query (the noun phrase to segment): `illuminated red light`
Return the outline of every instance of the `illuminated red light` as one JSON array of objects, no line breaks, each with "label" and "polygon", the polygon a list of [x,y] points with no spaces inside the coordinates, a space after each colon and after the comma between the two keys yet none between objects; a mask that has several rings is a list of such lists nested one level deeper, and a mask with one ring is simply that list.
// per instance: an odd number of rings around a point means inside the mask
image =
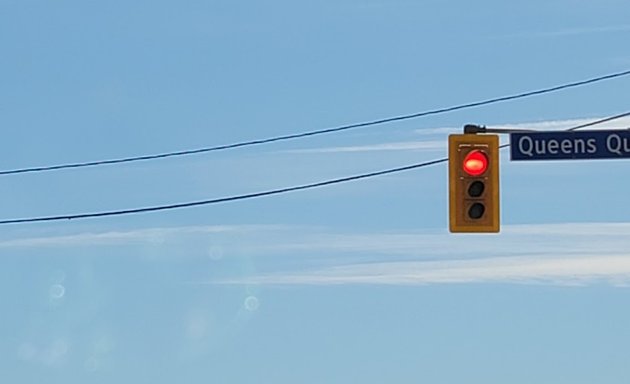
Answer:
[{"label": "illuminated red light", "polygon": [[468,174],[472,176],[478,176],[483,174],[487,170],[489,161],[487,155],[483,152],[479,150],[473,150],[466,155],[463,161],[463,170]]}]

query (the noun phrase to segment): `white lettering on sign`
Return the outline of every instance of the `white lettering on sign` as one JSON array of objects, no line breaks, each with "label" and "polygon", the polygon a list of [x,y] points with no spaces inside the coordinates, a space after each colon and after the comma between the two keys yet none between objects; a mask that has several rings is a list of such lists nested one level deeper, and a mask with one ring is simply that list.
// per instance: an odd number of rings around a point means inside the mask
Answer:
[{"label": "white lettering on sign", "polygon": [[616,134],[612,134],[607,137],[606,144],[607,150],[612,153],[622,156],[625,154],[630,153],[630,139],[627,137],[622,137]]},{"label": "white lettering on sign", "polygon": [[[589,154],[593,154],[597,152],[596,139],[592,138],[586,139],[564,139],[560,140],[552,139],[548,140],[534,139],[528,136],[523,136],[518,141],[518,148],[521,153],[532,158],[536,155],[544,155],[548,154],[555,155],[560,154],[568,155]],[[626,138],[624,138],[626,149],[630,143]],[[621,143],[622,138],[618,137]],[[625,144],[618,144],[622,146]],[[610,143],[609,144],[609,151],[610,149]],[[616,142],[611,144],[616,144]]]}]

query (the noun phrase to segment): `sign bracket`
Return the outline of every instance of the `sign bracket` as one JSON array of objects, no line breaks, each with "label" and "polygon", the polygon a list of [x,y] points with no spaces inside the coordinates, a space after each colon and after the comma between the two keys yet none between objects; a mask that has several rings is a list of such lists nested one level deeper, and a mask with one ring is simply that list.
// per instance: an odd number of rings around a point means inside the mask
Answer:
[{"label": "sign bracket", "polygon": [[472,124],[466,124],[464,127],[464,134],[490,133],[504,134],[532,132],[538,132],[537,130],[527,129],[516,129],[488,128],[485,126],[480,126]]}]

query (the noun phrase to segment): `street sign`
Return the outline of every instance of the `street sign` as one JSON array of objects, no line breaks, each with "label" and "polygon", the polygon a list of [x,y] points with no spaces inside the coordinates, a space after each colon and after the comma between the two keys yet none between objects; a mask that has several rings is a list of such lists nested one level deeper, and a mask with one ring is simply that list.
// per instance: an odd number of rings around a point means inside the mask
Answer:
[{"label": "street sign", "polygon": [[511,160],[515,161],[530,160],[558,160],[581,159],[609,159],[630,158],[630,130],[593,130],[589,131],[572,131],[530,132],[510,133]]}]

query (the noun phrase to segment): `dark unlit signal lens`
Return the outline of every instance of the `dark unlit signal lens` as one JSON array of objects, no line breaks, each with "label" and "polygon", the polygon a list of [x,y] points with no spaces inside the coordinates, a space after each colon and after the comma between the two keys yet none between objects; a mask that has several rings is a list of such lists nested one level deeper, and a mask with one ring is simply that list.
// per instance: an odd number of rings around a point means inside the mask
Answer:
[{"label": "dark unlit signal lens", "polygon": [[483,204],[479,203],[475,203],[470,206],[468,213],[469,218],[474,219],[478,219],[482,218],[485,212],[485,207]]},{"label": "dark unlit signal lens", "polygon": [[477,180],[470,184],[468,188],[468,193],[469,197],[473,197],[474,198],[479,197],[483,194],[485,190],[485,186],[484,182]]}]

